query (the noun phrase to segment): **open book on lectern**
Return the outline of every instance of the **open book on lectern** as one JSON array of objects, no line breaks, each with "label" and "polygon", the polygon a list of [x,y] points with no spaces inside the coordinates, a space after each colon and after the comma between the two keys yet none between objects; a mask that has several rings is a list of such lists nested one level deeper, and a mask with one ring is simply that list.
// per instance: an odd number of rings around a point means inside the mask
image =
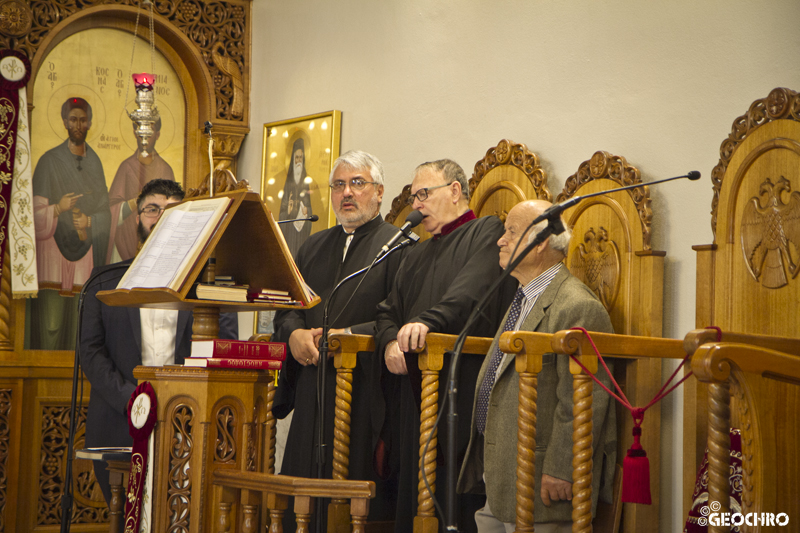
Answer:
[{"label": "open book on lectern", "polygon": [[[246,307],[253,310],[316,305],[320,300],[302,279],[282,234],[272,216],[257,194],[251,191],[235,191],[210,198],[194,198],[168,206],[115,290],[98,292],[98,299],[109,305],[170,308],[186,308],[186,304]],[[284,306],[271,303],[236,303],[212,300],[196,300],[192,289],[213,251],[215,258],[215,275],[232,277],[238,284],[246,284],[255,291],[268,290],[286,291],[297,304]]]}]

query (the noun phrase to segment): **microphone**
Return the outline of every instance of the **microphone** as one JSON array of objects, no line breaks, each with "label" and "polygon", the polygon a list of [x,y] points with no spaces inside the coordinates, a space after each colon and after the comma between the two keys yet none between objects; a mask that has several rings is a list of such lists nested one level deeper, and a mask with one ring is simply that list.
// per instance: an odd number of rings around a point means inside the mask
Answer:
[{"label": "microphone", "polygon": [[[413,210],[406,218],[405,222],[394,236],[382,247],[377,256],[376,260],[384,256],[394,244],[397,240],[404,236],[415,241],[420,238],[414,234],[408,235],[407,231],[412,228],[417,226],[422,221],[423,217],[422,213],[417,210]],[[414,235],[416,239],[415,238],[410,235]]]},{"label": "microphone", "polygon": [[277,224],[292,223],[292,222],[301,221],[308,221],[315,222],[319,220],[319,216],[315,214],[316,215],[311,215],[310,217],[291,219],[277,221]]},{"label": "microphone", "polygon": [[645,183],[639,183],[614,189],[601,191],[594,193],[581,196],[576,196],[559,204],[553,205],[545,211],[530,224],[531,227],[545,220],[553,220],[557,218],[567,209],[587,198],[640,187],[658,184],[669,181],[686,178],[693,181],[699,180],[701,176],[700,172],[695,170],[683,175]]}]

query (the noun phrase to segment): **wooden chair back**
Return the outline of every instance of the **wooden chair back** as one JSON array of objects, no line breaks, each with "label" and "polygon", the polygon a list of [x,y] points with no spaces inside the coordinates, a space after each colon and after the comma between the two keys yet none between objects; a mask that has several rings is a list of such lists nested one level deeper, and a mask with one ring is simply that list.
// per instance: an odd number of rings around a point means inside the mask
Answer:
[{"label": "wooden chair back", "polygon": [[[566,211],[564,217],[573,232],[566,263],[571,272],[593,290],[608,311],[616,334],[656,337],[662,336],[664,252],[653,250],[651,244],[652,205],[648,186],[589,198]],[[599,192],[642,182],[640,171],[623,157],[597,150],[590,159],[581,163],[576,173],[569,177],[555,202],[561,202],[576,196]],[[644,405],[656,394],[661,383],[661,362],[656,359],[637,359],[623,360],[616,364],[615,373],[618,381],[625,384],[625,391],[633,405]],[[652,506],[625,505],[623,531],[640,531],[657,522],[659,514],[659,487],[657,483],[651,485]],[[659,465],[660,409],[650,409],[647,414],[643,427],[642,445],[647,451],[651,465]],[[632,420],[627,410],[617,404],[618,441],[617,457],[620,464],[632,440]]]},{"label": "wooden chair back", "polygon": [[[721,145],[719,162],[710,175],[713,185],[712,216],[713,244],[693,247],[697,252],[696,327],[717,326],[723,331],[722,343],[728,332],[795,338],[800,337],[800,321],[797,310],[800,299],[800,186],[800,94],[789,89],[775,88],[767,97],[754,101],[747,112],[734,120],[731,132]],[[774,379],[768,367],[745,371],[734,361],[729,380],[731,425],[741,430],[743,471],[742,512],[781,512],[800,517],[800,471],[796,458],[796,438],[800,431],[800,388],[796,379]],[[685,389],[684,438],[684,510],[688,513],[695,477],[710,435],[707,431],[710,403],[707,385],[689,380]],[[788,352],[788,357],[799,357],[800,352]]]}]

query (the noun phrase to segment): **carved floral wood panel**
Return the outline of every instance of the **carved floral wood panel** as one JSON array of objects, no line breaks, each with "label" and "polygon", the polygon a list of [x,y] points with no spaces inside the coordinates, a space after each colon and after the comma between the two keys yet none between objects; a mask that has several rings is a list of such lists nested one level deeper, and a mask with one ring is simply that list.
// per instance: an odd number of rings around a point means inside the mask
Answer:
[{"label": "carved floral wood panel", "polygon": [[172,423],[172,436],[170,449],[167,500],[169,516],[168,533],[188,533],[190,525],[190,500],[192,488],[191,472],[189,465],[194,449],[192,431],[194,424],[194,413],[191,407],[182,403],[175,408],[171,417]]},{"label": "carved floral wood panel", "polygon": [[[244,101],[248,97],[242,74],[249,71],[246,39],[249,10],[246,2],[211,0],[154,0],[155,12],[168,20],[189,38],[202,55],[214,82],[216,101],[216,118],[244,122]],[[81,9],[102,5],[139,5],[139,0],[52,0],[29,2],[18,0],[0,0],[0,47],[21,50],[31,60],[49,32],[58,24]]]},{"label": "carved floral wood panel", "polygon": [[216,414],[216,430],[217,428],[215,447],[215,462],[222,463],[234,463],[236,460],[236,440],[235,435],[236,421],[234,409],[230,406],[222,406]]},{"label": "carved floral wood panel", "polygon": [[9,416],[12,405],[12,389],[2,389],[0,392],[0,532],[5,532],[5,509],[7,500],[8,480],[8,467],[7,463],[10,450],[10,443],[11,437],[10,433],[11,421]]},{"label": "carved floral wood panel", "polygon": [[[39,475],[39,494],[36,523],[40,526],[60,524],[61,518],[61,510],[60,501],[63,488],[70,415],[68,405],[53,405],[43,404],[41,411],[41,430],[42,440],[40,452]],[[84,461],[73,461],[74,493],[73,523],[108,523],[108,510],[94,475],[91,463]],[[87,407],[83,407],[78,414],[78,426],[76,430],[75,449],[83,448]]]}]

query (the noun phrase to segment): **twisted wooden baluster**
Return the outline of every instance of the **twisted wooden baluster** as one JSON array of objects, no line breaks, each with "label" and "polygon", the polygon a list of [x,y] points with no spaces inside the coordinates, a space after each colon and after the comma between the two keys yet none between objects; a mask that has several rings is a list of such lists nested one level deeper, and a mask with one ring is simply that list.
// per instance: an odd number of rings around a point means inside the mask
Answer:
[{"label": "twisted wooden baluster", "polygon": [[534,532],[534,497],[536,488],[535,481],[535,458],[537,407],[538,391],[537,393],[538,377],[536,373],[524,372],[519,374],[518,429],[516,499],[516,533]]},{"label": "twisted wooden baluster", "polygon": [[[352,368],[337,368],[334,431],[334,438],[332,474],[333,479],[347,480],[349,476],[349,453],[350,439],[353,372]],[[350,508],[348,500],[341,498],[333,498],[328,507],[328,531],[349,531]]]},{"label": "twisted wooden baluster", "polygon": [[13,343],[10,334],[10,326],[11,288],[10,256],[7,248],[3,260],[2,274],[0,277],[0,350],[13,350]]},{"label": "twisted wooden baluster", "polygon": [[333,467],[333,479],[347,480],[349,473],[349,457],[352,391],[353,391],[353,369],[337,368],[334,432]]},{"label": "twisted wooden baluster", "polygon": [[244,504],[242,508],[243,515],[242,520],[242,533],[255,533],[258,528],[258,521],[257,519],[258,507],[255,505]]},{"label": "twisted wooden baluster", "polygon": [[276,420],[272,412],[272,409],[276,392],[275,381],[275,375],[278,371],[273,369],[272,374],[272,378],[267,386],[266,409],[265,423],[267,433],[266,437],[267,443],[267,464],[266,472],[270,474],[275,474],[276,436]]},{"label": "twisted wooden baluster", "polygon": [[231,502],[219,502],[218,507],[218,511],[217,533],[229,533],[231,524],[230,520]]},{"label": "twisted wooden baluster", "polygon": [[[423,470],[433,493],[435,492],[437,447],[438,439],[438,431],[434,426],[436,417],[438,413],[438,403],[439,375],[437,371],[429,370],[422,370],[422,398],[420,422],[420,457],[419,464],[420,468],[418,488],[418,507],[417,516],[424,517],[434,517],[434,506],[432,496],[428,491],[423,480]],[[427,454],[423,456],[425,444],[430,435],[433,431],[433,436],[428,447]]]},{"label": "twisted wooden baluster", "polygon": [[282,521],[284,513],[284,511],[280,509],[270,509],[270,520],[269,533],[283,533]]},{"label": "twisted wooden baluster", "polygon": [[[730,459],[730,387],[729,380],[709,383],[708,404],[709,409],[708,416],[708,452],[709,493],[708,502],[709,506],[715,502],[719,505],[719,509],[714,511],[721,513],[730,513],[729,491]],[[716,525],[718,526],[709,525],[709,533],[721,533],[730,529],[726,526]]]},{"label": "twisted wooden baluster", "polygon": [[572,533],[592,532],[592,517],[591,513],[592,501],[592,433],[593,429],[592,416],[592,399],[593,385],[590,376],[584,373],[573,374],[573,465]]}]

